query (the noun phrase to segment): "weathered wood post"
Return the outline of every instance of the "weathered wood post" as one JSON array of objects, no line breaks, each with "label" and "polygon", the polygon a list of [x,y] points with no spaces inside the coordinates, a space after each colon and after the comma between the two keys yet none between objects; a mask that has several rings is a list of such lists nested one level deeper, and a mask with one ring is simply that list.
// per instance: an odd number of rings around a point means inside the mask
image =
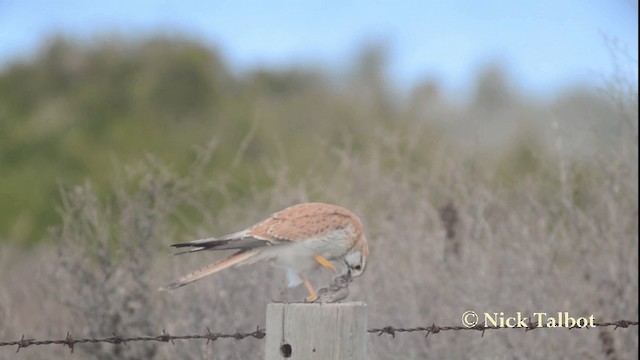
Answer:
[{"label": "weathered wood post", "polygon": [[309,304],[299,303],[272,303],[267,306],[265,360],[285,359],[308,360],[346,359],[361,360],[366,360],[368,338],[367,325],[367,308],[364,302],[349,302],[347,303]]}]

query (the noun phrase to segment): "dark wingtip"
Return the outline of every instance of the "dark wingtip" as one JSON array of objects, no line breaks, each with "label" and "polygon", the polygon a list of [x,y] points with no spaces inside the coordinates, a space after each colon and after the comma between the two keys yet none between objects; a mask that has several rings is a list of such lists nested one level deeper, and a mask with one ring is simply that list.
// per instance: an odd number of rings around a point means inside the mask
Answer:
[{"label": "dark wingtip", "polygon": [[174,253],[173,256],[190,253],[201,251],[206,249],[203,247],[198,247],[196,248],[187,250]]},{"label": "dark wingtip", "polygon": [[169,245],[172,247],[178,248],[185,247],[190,247],[195,245],[190,243],[186,242],[188,243],[176,243]]}]

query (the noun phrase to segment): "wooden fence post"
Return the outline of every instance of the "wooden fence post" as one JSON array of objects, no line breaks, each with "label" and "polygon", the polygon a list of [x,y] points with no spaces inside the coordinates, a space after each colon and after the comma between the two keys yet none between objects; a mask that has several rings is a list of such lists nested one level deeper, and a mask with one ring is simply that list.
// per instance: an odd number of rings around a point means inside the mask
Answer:
[{"label": "wooden fence post", "polygon": [[315,304],[293,303],[272,303],[267,306],[265,360],[285,359],[308,360],[345,359],[362,360],[366,359],[368,338],[367,325],[367,308],[365,303],[359,302],[350,302],[346,303]]}]

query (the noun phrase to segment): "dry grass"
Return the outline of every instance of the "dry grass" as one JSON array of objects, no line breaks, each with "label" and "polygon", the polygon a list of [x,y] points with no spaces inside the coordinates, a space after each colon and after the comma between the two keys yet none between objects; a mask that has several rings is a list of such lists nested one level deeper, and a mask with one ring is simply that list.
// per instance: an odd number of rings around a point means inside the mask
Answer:
[{"label": "dry grass", "polygon": [[[296,297],[296,290],[283,296],[284,276],[262,264],[253,269],[233,269],[173,292],[159,292],[155,289],[181,274],[210,260],[211,254],[171,258],[166,244],[207,235],[220,235],[249,224],[286,205],[303,201],[322,201],[343,204],[362,216],[367,228],[372,254],[366,276],[352,284],[350,299],[367,301],[370,326],[457,325],[463,311],[522,313],[568,311],[579,316],[594,314],[599,320],[638,319],[638,203],[637,152],[629,142],[585,161],[556,152],[538,153],[535,168],[506,177],[499,164],[483,161],[481,155],[463,155],[442,143],[426,146],[422,129],[400,133],[379,132],[367,156],[355,156],[347,149],[326,151],[334,166],[330,177],[310,169],[302,179],[292,180],[284,164],[271,165],[273,185],[268,193],[255,191],[246,202],[227,206],[219,213],[211,213],[212,204],[225,196],[226,178],[208,179],[203,174],[207,150],[189,174],[179,177],[153,158],[133,167],[125,167],[114,185],[115,197],[100,200],[89,184],[62,191],[62,226],[52,233],[52,243],[36,252],[21,255],[4,248],[0,315],[1,339],[63,337],[69,329],[74,336],[153,335],[164,329],[173,334],[204,332],[207,327],[216,332],[252,331],[256,325],[263,325],[266,304],[273,299]],[[476,333],[456,332],[438,334],[425,340],[420,334],[401,335],[395,338],[371,336],[369,353],[372,359],[408,358],[556,358],[601,357],[634,358],[638,355],[637,328],[618,331],[609,337],[597,331],[543,330],[525,334],[517,331],[490,332],[483,337]],[[207,346],[204,341],[179,342],[174,345],[137,343],[119,347],[92,345],[78,346],[73,356],[60,346],[23,349],[18,358],[197,358],[244,359],[261,357],[263,341],[249,339],[241,341],[221,340]],[[458,212],[455,233],[459,254],[452,258],[439,210],[448,203]],[[12,349],[1,349],[0,356],[14,358]],[[196,221],[188,220],[193,212],[201,217]],[[429,157],[415,155],[428,150]]]},{"label": "dry grass", "polygon": [[[172,258],[167,244],[199,237],[224,234],[245,226],[284,206],[303,201],[321,201],[341,204],[360,214],[366,225],[372,253],[365,276],[352,284],[350,299],[368,302],[370,326],[458,325],[463,311],[522,313],[568,311],[577,316],[594,314],[597,320],[638,319],[638,199],[637,136],[632,134],[586,158],[563,152],[561,147],[544,150],[541,146],[516,144],[505,152],[507,158],[463,151],[455,144],[439,140],[425,128],[414,124],[401,129],[376,128],[363,155],[356,155],[347,145],[338,149],[326,146],[317,150],[324,155],[322,166],[307,168],[302,177],[291,176],[285,158],[264,166],[273,183],[267,192],[249,189],[247,199],[214,212],[215,204],[226,197],[233,175],[205,176],[213,148],[203,149],[189,174],[179,175],[152,157],[135,166],[124,166],[114,184],[112,197],[100,198],[89,184],[62,190],[61,224],[47,245],[26,254],[5,248],[2,252],[0,307],[0,339],[64,337],[68,329],[74,336],[157,335],[164,329],[171,334],[202,333],[207,328],[221,332],[249,331],[264,323],[265,305],[274,299],[299,298],[300,288],[283,295],[284,277],[264,264],[227,271],[173,292],[155,291],[170,280],[211,260],[212,253]],[[427,338],[415,333],[388,338],[371,336],[369,353],[372,359],[413,358],[580,358],[585,357],[634,358],[638,357],[637,328],[602,335],[599,331],[544,330],[531,332],[503,331],[486,333],[448,332]],[[58,357],[107,359],[172,358],[260,359],[264,342],[250,339],[241,341],[221,340],[209,345],[202,341],[178,342],[174,345],[137,343],[124,346],[81,345],[72,356],[62,347],[25,348],[16,356],[33,359]],[[441,209],[447,205],[457,213],[453,239],[441,218]],[[0,349],[0,357],[14,358],[13,349]]]}]

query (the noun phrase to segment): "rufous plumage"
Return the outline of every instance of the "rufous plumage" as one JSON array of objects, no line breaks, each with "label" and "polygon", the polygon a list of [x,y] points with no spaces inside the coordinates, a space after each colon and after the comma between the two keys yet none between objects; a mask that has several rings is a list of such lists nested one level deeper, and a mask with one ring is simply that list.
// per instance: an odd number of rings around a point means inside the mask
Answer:
[{"label": "rufous plumage", "polygon": [[285,269],[287,273],[288,285],[292,287],[304,282],[309,294],[306,301],[314,301],[318,295],[306,276],[314,269],[322,267],[337,271],[332,261],[343,261],[346,275],[351,279],[363,275],[369,251],[363,225],[358,216],[344,207],[322,203],[303,203],[288,207],[272,215],[267,219],[238,232],[216,238],[208,238],[170,245],[177,248],[191,248],[174,255],[210,250],[238,250],[234,254],[228,257],[178,279],[166,288],[173,289],[183,286],[229,267],[250,264],[265,260],[272,261],[274,265]]}]

